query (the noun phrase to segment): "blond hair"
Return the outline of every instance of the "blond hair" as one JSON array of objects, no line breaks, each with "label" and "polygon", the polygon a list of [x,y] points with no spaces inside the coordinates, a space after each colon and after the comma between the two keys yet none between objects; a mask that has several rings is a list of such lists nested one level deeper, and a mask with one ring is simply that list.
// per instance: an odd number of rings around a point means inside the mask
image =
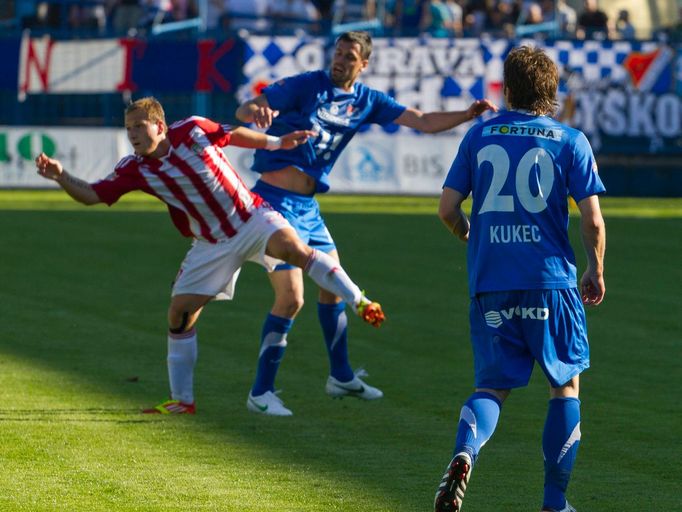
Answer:
[{"label": "blond hair", "polygon": [[160,102],[155,97],[144,97],[130,103],[125,110],[125,115],[127,115],[134,111],[143,110],[146,114],[148,120],[155,123],[161,121],[164,125],[164,131],[167,131],[167,125],[165,119],[165,112]]}]

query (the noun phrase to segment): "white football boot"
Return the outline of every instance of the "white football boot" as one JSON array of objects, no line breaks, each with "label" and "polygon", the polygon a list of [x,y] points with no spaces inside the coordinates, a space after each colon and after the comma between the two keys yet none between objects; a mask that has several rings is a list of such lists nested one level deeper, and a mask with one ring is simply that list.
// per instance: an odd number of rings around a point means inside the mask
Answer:
[{"label": "white football boot", "polygon": [[328,377],[325,388],[327,394],[334,398],[340,398],[348,396],[360,398],[366,400],[375,400],[383,397],[383,392],[377,388],[368,385],[359,377],[368,375],[363,369],[355,372],[354,378],[346,382],[342,382],[331,376]]},{"label": "white football boot", "polygon": [[292,416],[293,412],[285,407],[282,400],[274,393],[268,390],[266,393],[255,397],[250,393],[246,403],[247,409],[253,412],[266,415],[279,416]]}]

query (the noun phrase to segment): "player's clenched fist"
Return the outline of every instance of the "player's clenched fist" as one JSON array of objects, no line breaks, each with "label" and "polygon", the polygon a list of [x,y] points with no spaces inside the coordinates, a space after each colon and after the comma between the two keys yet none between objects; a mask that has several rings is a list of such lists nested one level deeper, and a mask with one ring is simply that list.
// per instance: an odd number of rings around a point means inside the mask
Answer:
[{"label": "player's clenched fist", "polygon": [[56,180],[63,173],[63,168],[61,164],[58,160],[50,158],[44,153],[42,153],[35,159],[38,174],[46,178]]}]

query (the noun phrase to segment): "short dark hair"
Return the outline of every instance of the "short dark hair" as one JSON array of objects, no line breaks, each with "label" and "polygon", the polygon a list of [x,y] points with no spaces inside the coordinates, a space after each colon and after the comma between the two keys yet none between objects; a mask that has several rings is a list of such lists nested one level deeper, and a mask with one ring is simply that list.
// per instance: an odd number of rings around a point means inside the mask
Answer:
[{"label": "short dark hair", "polygon": [[360,55],[364,60],[368,60],[372,51],[372,43],[371,36],[367,32],[359,31],[350,31],[342,33],[337,39],[336,42],[343,41],[351,43],[357,43],[360,47]]},{"label": "short dark hair", "polygon": [[542,49],[525,46],[521,46],[511,50],[504,62],[504,86],[506,90],[506,96],[510,107],[524,109],[540,115],[552,115],[558,107],[556,97],[559,81],[559,73],[556,65]]}]

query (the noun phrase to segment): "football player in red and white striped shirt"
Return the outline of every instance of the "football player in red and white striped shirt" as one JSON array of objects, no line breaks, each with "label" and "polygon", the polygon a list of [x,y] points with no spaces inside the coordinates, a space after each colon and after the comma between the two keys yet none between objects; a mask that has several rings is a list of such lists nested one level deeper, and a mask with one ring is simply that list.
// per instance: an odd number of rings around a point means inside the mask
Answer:
[{"label": "football player in red and white striped shirt", "polygon": [[[193,414],[195,410],[193,391],[193,371],[197,354],[196,322],[204,305],[211,300],[231,299],[241,265],[247,261],[257,262],[271,272],[282,260],[304,269],[318,285],[344,298],[365,321],[378,327],[384,318],[380,305],[368,300],[337,262],[326,254],[312,249],[303,243],[286,220],[246,186],[221,149],[228,144],[247,148],[292,149],[306,141],[313,133],[303,129],[278,137],[269,136],[244,127],[232,128],[201,117],[191,117],[167,126],[162,105],[155,98],[142,98],[128,106],[125,113],[125,128],[135,153],[123,158],[108,177],[91,184],[68,173],[59,161],[42,154],[35,159],[39,175],[56,181],[72,198],[86,205],[104,203],[111,205],[129,191],[140,190],[157,197],[167,205],[174,224],[183,235],[194,238],[173,286],[168,316],[168,366],[172,399],[144,412],[168,414]],[[279,398],[271,393],[261,404],[267,406],[270,414],[291,415]]]}]

